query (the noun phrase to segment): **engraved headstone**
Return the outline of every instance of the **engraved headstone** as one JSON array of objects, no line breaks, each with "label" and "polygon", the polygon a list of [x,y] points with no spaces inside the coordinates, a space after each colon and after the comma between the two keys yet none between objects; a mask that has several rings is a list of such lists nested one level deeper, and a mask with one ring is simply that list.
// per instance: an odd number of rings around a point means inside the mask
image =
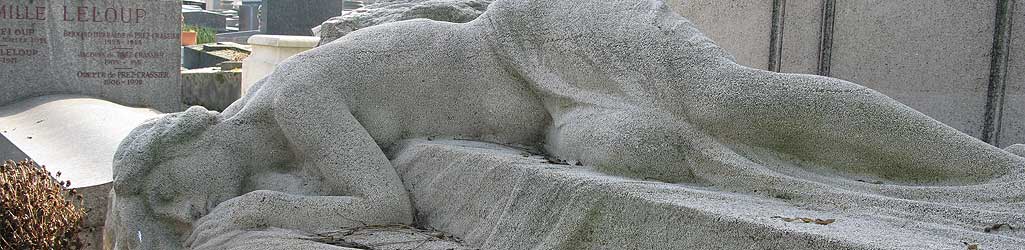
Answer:
[{"label": "engraved headstone", "polygon": [[227,30],[227,20],[228,16],[215,12],[203,10],[184,10],[182,14],[183,15],[185,24],[209,28],[219,32],[223,32]]},{"label": "engraved headstone", "polygon": [[296,35],[309,36],[313,35],[312,29],[325,21],[342,13],[345,1],[341,0],[263,0],[261,17],[262,23],[261,30],[263,34],[276,35]]},{"label": "engraved headstone", "polygon": [[3,87],[0,93],[0,106],[31,97],[53,94],[81,94],[109,100],[124,105],[150,107],[165,111],[183,110],[180,94],[180,44],[181,2],[177,0],[117,0],[95,1],[21,0],[6,0],[0,3],[0,83]]}]

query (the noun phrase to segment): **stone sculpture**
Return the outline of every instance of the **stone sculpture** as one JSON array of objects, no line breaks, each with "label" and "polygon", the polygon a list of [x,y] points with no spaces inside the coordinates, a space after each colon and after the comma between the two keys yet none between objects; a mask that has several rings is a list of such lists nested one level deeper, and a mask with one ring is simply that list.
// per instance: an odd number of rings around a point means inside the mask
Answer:
[{"label": "stone sculpture", "polygon": [[[511,145],[536,146],[551,155],[590,166],[603,173],[779,199],[792,204],[848,209],[901,206],[926,220],[943,220],[959,225],[978,225],[994,221],[1025,221],[1025,158],[1001,150],[946,126],[875,91],[842,80],[819,76],[775,73],[741,66],[685,19],[670,11],[663,1],[498,0],[475,21],[459,24],[418,19],[361,29],[287,61],[221,114],[196,107],[149,122],[136,129],[122,144],[116,157],[112,207],[106,228],[107,244],[122,249],[182,247],[197,249],[218,249],[245,243],[242,239],[267,229],[288,230],[293,235],[367,224],[412,223],[413,208],[398,176],[383,151],[411,138],[460,138]],[[295,245],[318,247],[309,242]]]}]

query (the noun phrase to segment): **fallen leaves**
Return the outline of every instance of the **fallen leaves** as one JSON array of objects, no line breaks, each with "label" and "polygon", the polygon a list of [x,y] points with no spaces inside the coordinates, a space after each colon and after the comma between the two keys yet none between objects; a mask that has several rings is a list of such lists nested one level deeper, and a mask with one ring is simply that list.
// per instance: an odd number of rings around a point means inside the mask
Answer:
[{"label": "fallen leaves", "polygon": [[562,165],[571,165],[565,160],[546,156],[545,159],[545,163],[549,164]]},{"label": "fallen leaves", "polygon": [[979,244],[977,243],[961,242],[966,246],[968,250],[978,250],[979,248]]},{"label": "fallen leaves", "polygon": [[[342,228],[341,230],[318,233],[314,237],[304,238],[304,239],[331,245],[359,249],[366,249],[370,250],[381,249],[410,249],[408,248],[395,248],[394,246],[401,245],[418,244],[421,246],[429,242],[439,242],[453,246],[461,246],[463,243],[462,239],[447,233],[431,229],[418,228],[402,224],[388,224],[386,225],[368,225],[356,227]],[[384,240],[371,243],[366,237],[376,235],[385,235],[385,237],[377,237]],[[475,249],[477,248],[453,247],[448,249]],[[408,237],[399,237],[407,235],[408,233]]]},{"label": "fallen leaves", "polygon": [[773,216],[770,218],[776,219],[780,219],[786,222],[795,222],[808,223],[812,223],[820,225],[828,225],[833,223],[836,222],[836,219],[820,219],[800,217],[792,217],[794,218],[787,217],[777,216]]},{"label": "fallen leaves", "polygon": [[984,228],[985,233],[989,233],[997,231],[1004,227],[1005,227],[1010,230],[1014,230],[1014,226],[1013,228],[1011,225],[1004,223],[1000,224],[997,224]]},{"label": "fallen leaves", "polygon": [[881,185],[885,183],[881,181],[869,181],[858,179],[860,180],[856,180],[856,181],[864,183],[868,183],[872,184]]}]

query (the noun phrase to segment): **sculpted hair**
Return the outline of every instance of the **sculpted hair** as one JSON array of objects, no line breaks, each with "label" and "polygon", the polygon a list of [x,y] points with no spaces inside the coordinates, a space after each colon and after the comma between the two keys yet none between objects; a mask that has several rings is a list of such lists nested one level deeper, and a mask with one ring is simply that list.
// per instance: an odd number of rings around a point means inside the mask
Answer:
[{"label": "sculpted hair", "polygon": [[133,130],[120,145],[114,157],[113,169],[114,177],[114,189],[120,194],[139,193],[138,186],[153,167],[166,160],[169,156],[168,151],[171,146],[179,145],[192,140],[212,125],[217,123],[217,112],[209,111],[202,107],[194,106],[184,112],[171,114],[158,118],[150,120]]}]

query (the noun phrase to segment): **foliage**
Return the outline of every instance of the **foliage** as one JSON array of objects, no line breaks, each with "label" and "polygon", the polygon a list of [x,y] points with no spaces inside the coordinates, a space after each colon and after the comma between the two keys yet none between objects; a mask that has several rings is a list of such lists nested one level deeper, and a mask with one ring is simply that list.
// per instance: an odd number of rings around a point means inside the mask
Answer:
[{"label": "foliage", "polygon": [[197,32],[197,44],[216,43],[216,31],[210,28],[200,26],[190,25],[183,25],[182,31],[189,32]]},{"label": "foliage", "polygon": [[82,242],[77,233],[82,231],[85,214],[82,196],[73,189],[69,190],[71,181],[63,182],[56,179],[44,168],[29,160],[19,162],[7,161],[0,165],[0,226],[0,249],[82,249]]}]

